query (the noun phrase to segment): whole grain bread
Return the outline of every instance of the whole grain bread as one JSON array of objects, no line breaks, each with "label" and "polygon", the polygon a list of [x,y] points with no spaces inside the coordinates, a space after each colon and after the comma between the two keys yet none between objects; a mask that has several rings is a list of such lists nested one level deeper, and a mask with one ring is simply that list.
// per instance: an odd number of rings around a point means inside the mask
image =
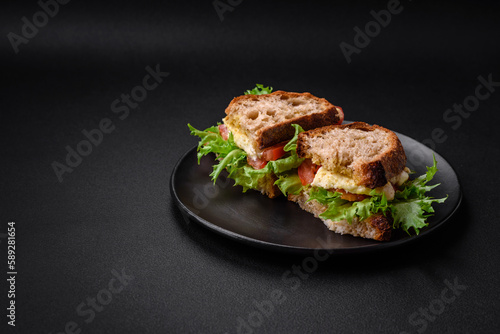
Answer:
[{"label": "whole grain bread", "polygon": [[404,170],[407,159],[402,144],[395,133],[378,125],[372,125],[362,122],[354,122],[349,124],[328,126],[300,133],[297,142],[297,153],[302,158],[311,158],[312,162],[329,170],[353,178],[357,184],[372,188],[383,186],[391,179],[398,175]]},{"label": "whole grain bread", "polygon": [[241,130],[255,145],[255,149],[260,150],[291,139],[294,134],[294,129],[290,124],[298,124],[306,130],[333,124],[341,124],[344,117],[342,109],[333,105],[325,99],[316,97],[309,93],[299,93],[279,91],[270,94],[256,95],[245,95],[234,98],[225,110],[226,116],[223,120],[226,125]]},{"label": "whole grain bread", "polygon": [[347,234],[357,237],[359,237],[381,241],[387,241],[391,238],[393,219],[389,214],[387,217],[381,214],[375,214],[364,220],[360,221],[354,216],[352,223],[350,223],[346,220],[338,221],[333,221],[329,219],[324,219],[318,216],[328,208],[315,200],[308,201],[309,195],[306,189],[298,195],[288,195],[289,200],[297,203],[304,210],[311,213],[316,217],[321,219],[328,229],[336,233]]}]

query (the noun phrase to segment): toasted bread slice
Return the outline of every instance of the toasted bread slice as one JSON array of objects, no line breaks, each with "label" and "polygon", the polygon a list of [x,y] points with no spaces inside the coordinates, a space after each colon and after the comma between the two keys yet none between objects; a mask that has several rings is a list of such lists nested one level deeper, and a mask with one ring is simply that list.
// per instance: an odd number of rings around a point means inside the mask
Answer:
[{"label": "toasted bread slice", "polygon": [[263,149],[291,139],[294,134],[294,129],[290,124],[298,124],[306,130],[333,124],[341,124],[344,117],[342,109],[331,104],[325,99],[316,97],[309,93],[298,93],[278,91],[271,94],[257,95],[245,95],[234,98],[226,109],[227,116],[222,120],[233,134],[236,144],[246,151],[248,155],[260,157]]},{"label": "toasted bread slice", "polygon": [[298,195],[288,195],[289,200],[297,203],[304,210],[311,213],[316,217],[321,219],[328,228],[330,230],[336,233],[347,234],[357,237],[359,237],[381,241],[386,241],[390,240],[392,231],[392,217],[379,214],[373,215],[362,221],[357,220],[355,216],[351,224],[345,220],[339,221],[333,221],[329,219],[322,219],[319,215],[325,211],[327,207],[314,200],[308,202],[309,196],[308,191],[304,191]]},{"label": "toasted bread slice", "polygon": [[395,133],[378,125],[372,125],[362,122],[355,122],[349,124],[328,126],[300,133],[297,142],[297,152],[300,157],[312,159],[312,162],[334,172],[339,173],[353,179],[355,183],[372,189],[386,185],[389,181],[399,177],[404,170],[407,159],[402,144]]}]

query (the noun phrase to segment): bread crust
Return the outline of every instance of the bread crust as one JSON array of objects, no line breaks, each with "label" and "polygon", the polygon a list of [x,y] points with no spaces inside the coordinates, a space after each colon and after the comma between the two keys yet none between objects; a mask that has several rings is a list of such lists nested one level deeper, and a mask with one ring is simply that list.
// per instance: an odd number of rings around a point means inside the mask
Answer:
[{"label": "bread crust", "polygon": [[315,96],[308,92],[301,93],[293,92],[288,92],[279,90],[269,94],[254,95],[252,94],[243,95],[233,98],[233,99],[228,106],[225,111],[226,115],[228,115],[235,111],[234,105],[242,102],[246,100],[253,100],[255,101],[262,97],[271,96],[280,96],[280,97],[284,96],[288,98],[292,98],[305,97],[315,100],[319,102],[329,104],[333,106],[330,102],[323,98],[319,98]]},{"label": "bread crust", "polygon": [[262,194],[266,195],[270,198],[275,198],[281,195],[282,193],[280,189],[273,183],[278,179],[277,176],[273,173],[272,172],[269,178],[265,184],[263,184],[262,188],[258,190],[260,190]]},{"label": "bread crust", "polygon": [[376,129],[386,132],[389,136],[389,143],[390,148],[388,152],[384,154],[377,160],[352,168],[352,176],[356,183],[373,189],[379,187],[384,186],[389,180],[398,175],[404,170],[407,160],[403,146],[395,133],[388,129],[377,125],[372,125],[362,122],[354,122],[349,124],[339,125],[333,125],[315,129],[301,133],[299,135],[297,143],[297,152],[300,158],[312,158],[308,153],[309,146],[306,143],[306,139],[325,134],[336,128],[343,129],[356,129],[364,131],[373,131]]},{"label": "bread crust", "polygon": [[308,92],[301,93],[280,91],[277,91],[270,94],[257,95],[243,95],[234,98],[225,110],[226,115],[229,115],[237,110],[235,106],[246,101],[244,100],[254,101],[267,96],[278,96],[285,99],[292,98],[305,98],[314,100],[325,106],[323,111],[303,116],[295,117],[271,126],[264,127],[256,131],[255,135],[258,148],[261,150],[266,148],[288,140],[293,137],[295,131],[291,124],[299,124],[306,131],[316,128],[334,124],[341,124],[344,118],[343,112],[341,108],[333,105],[325,99],[317,97]]},{"label": "bread crust", "polygon": [[356,237],[361,237],[381,241],[386,241],[390,240],[392,233],[393,218],[389,213],[386,217],[382,214],[375,214],[362,221],[357,220],[356,216],[350,224],[346,220],[340,221],[334,221],[327,219],[322,219],[319,215],[325,211],[327,207],[314,200],[308,202],[309,196],[306,189],[305,191],[298,195],[288,195],[288,200],[295,202],[304,210],[311,213],[316,217],[321,219],[326,226],[335,233],[346,234],[352,235]]},{"label": "bread crust", "polygon": [[392,215],[388,214],[386,217],[382,214],[377,214],[371,216],[364,221],[371,225],[374,230],[377,230],[375,235],[374,240],[381,241],[389,241],[391,237],[392,233],[393,219]]},{"label": "bread crust", "polygon": [[308,115],[291,119],[285,122],[272,126],[261,129],[257,133],[257,141],[259,149],[263,149],[277,144],[284,141],[288,140],[294,136],[295,130],[291,125],[296,124],[300,125],[305,131],[341,122],[338,111],[335,106],[333,106],[323,112]]}]

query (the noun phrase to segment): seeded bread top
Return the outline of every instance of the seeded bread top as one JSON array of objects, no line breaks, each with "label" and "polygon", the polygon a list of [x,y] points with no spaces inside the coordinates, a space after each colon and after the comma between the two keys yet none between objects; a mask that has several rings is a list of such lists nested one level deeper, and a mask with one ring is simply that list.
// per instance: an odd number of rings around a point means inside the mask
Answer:
[{"label": "seeded bread top", "polygon": [[313,163],[321,165],[327,169],[353,178],[357,184],[373,188],[385,185],[389,180],[398,175],[404,170],[406,162],[406,156],[401,143],[395,133],[385,128],[375,125],[371,126],[363,122],[356,122],[348,124],[323,127],[299,134],[297,151],[300,157],[312,159]]},{"label": "seeded bread top", "polygon": [[278,91],[271,94],[257,95],[245,95],[234,98],[225,111],[227,116],[223,120],[225,124],[244,133],[250,140],[254,142],[257,149],[262,149],[293,138],[294,130],[291,124],[299,124],[306,130],[333,124],[340,124],[343,119],[342,109],[331,104],[325,99],[316,97],[309,93],[298,93]]}]

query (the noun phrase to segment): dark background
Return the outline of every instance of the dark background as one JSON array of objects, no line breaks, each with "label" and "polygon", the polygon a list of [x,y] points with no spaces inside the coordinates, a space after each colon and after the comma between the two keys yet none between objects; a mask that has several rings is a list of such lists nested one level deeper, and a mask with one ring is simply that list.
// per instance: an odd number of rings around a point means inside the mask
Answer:
[{"label": "dark background", "polygon": [[[386,9],[387,1],[356,4],[346,2],[244,1],[220,19],[211,2],[101,2],[73,1],[59,7],[59,13],[15,54],[6,36],[10,31],[20,35],[23,15],[30,19],[40,8],[35,1],[2,5],[2,144],[0,233],[6,233],[8,221],[15,220],[17,237],[16,328],[9,327],[2,313],[1,332],[34,333],[61,333],[68,322],[75,321],[84,333],[237,333],[238,317],[246,319],[256,309],[252,301],[265,301],[276,288],[285,291],[287,299],[253,332],[272,333],[416,333],[423,326],[410,324],[409,316],[438,298],[448,279],[468,287],[432,321],[428,321],[427,333],[497,333],[500,329],[499,315],[498,186],[497,171],[500,151],[496,137],[499,120],[500,87],[454,130],[442,117],[445,111],[474,93],[480,75],[500,82],[499,8],[492,4],[469,2],[433,3],[413,0],[401,2],[403,9],[348,65],[339,47],[340,42],[353,43],[355,26],[362,28],[373,19],[369,11]],[[454,167],[460,179],[464,196],[460,210],[443,229],[408,247],[357,256],[331,257],[293,292],[280,280],[283,273],[302,262],[303,257],[258,250],[221,237],[193,222],[186,222],[171,200],[169,178],[176,160],[197,143],[185,126],[189,122],[201,129],[219,122],[229,101],[260,82],[283,90],[308,91],[344,108],[347,120],[361,120],[382,125],[421,141],[431,137],[434,128],[442,128],[448,139],[434,148]],[[64,162],[67,144],[74,148],[84,137],[80,131],[97,128],[102,118],[110,118],[116,127],[83,162],[59,182],[51,166],[53,161]],[[111,102],[141,83],[147,66],[156,67],[171,74],[123,121],[109,109]],[[88,325],[76,312],[77,305],[108,287],[114,269],[135,277]],[[2,311],[7,312],[6,280],[1,279]],[[6,263],[6,238],[0,238],[2,263]]]}]

